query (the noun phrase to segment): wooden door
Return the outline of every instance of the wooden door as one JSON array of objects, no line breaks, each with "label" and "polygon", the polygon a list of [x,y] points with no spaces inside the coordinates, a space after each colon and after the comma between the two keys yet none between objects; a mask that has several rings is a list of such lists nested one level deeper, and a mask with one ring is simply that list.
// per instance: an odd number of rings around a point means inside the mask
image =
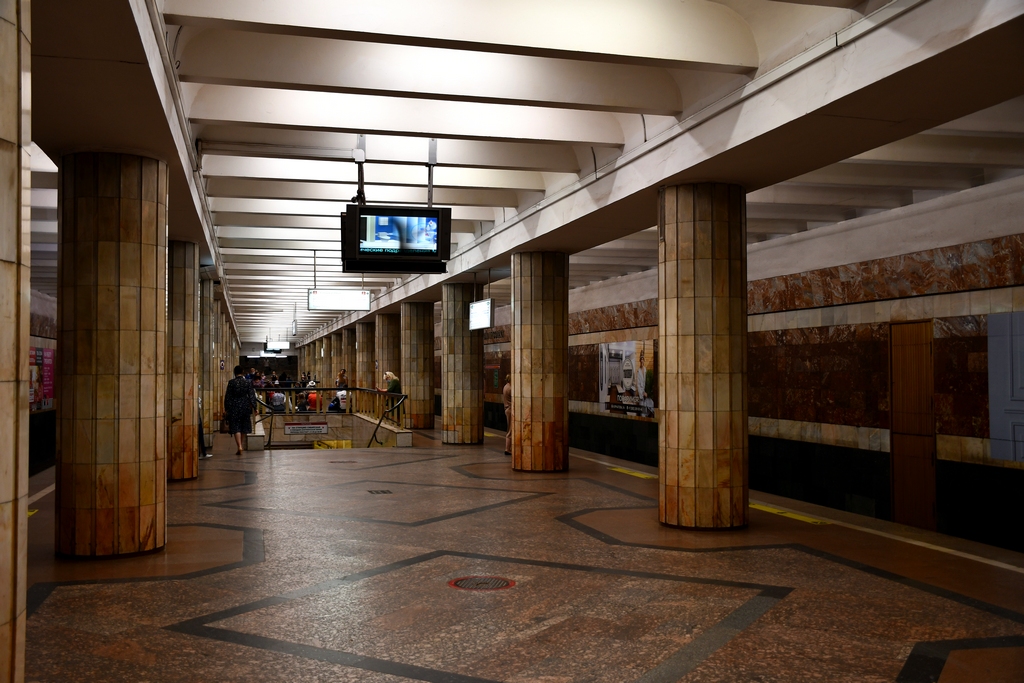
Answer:
[{"label": "wooden door", "polygon": [[922,322],[895,324],[891,326],[891,443],[894,521],[905,524],[932,530],[936,529],[935,488],[935,427],[933,409],[933,339],[932,322]]}]

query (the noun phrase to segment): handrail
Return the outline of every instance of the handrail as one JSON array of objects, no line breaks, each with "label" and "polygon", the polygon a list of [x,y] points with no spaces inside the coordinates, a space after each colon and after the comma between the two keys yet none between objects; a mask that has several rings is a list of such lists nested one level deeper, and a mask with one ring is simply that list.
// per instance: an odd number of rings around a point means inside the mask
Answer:
[{"label": "handrail", "polygon": [[269,416],[270,422],[270,428],[266,432],[265,448],[269,448],[271,446],[273,433],[273,424],[274,412],[271,406],[265,402],[257,394],[256,397],[257,403],[263,406],[267,411],[257,413],[258,415],[262,414],[263,416],[258,418],[253,425],[266,421]]},{"label": "handrail", "polygon": [[375,429],[367,446],[367,448],[372,447],[372,444],[375,440],[379,445],[383,446],[383,443],[376,439],[377,432],[386,415],[397,409],[404,403],[407,398],[407,395],[400,395],[401,397],[399,401],[393,406],[382,413]]},{"label": "handrail", "polygon": [[399,429],[403,428],[404,408],[396,413],[394,409],[403,406],[407,394],[393,393],[364,388],[349,388],[347,404],[349,412],[356,413],[376,418],[383,416],[389,424]]}]

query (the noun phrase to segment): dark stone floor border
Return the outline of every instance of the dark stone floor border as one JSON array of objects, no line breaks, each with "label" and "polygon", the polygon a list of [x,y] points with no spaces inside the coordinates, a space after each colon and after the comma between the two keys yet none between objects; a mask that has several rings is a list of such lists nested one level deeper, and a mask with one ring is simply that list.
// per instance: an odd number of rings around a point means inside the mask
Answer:
[{"label": "dark stone floor border", "polygon": [[453,557],[629,577],[727,587],[759,591],[756,595],[638,679],[637,683],[666,683],[677,680],[691,671],[753,623],[793,590],[789,587],[620,569],[453,551],[437,550],[428,553],[267,598],[163,627],[174,632],[342,665],[353,668],[434,683],[496,683],[491,680],[375,658],[344,651],[326,649],[214,627],[209,624],[350,584],[443,557]]},{"label": "dark stone floor border", "polygon": [[481,513],[507,506],[526,502],[554,494],[554,492],[540,492],[515,489],[474,487],[401,481],[373,480],[367,479],[347,482],[328,486],[323,488],[339,488],[363,484],[407,486],[430,488],[441,488],[526,494],[513,499],[412,522],[376,519],[368,517],[337,515],[322,513],[306,512],[284,508],[280,509],[258,507],[250,505],[240,505],[239,503],[258,500],[257,496],[204,504],[208,507],[241,510],[251,512],[266,512],[290,516],[388,525],[406,527],[418,527],[457,518]]},{"label": "dark stone floor border", "polygon": [[[647,505],[615,508],[589,508],[559,516],[555,519],[606,544],[689,553],[738,551],[769,549],[787,549],[800,552],[946,599],[1018,624],[1024,624],[1024,614],[943,588],[798,543],[786,544],[737,546],[693,549],[623,541],[580,522],[577,517],[599,511],[637,509],[647,509]],[[1024,636],[999,637],[917,642],[897,679],[897,683],[936,683],[951,651],[957,650],[1024,646]],[[664,679],[652,679],[643,683],[653,683]]]},{"label": "dark stone floor border", "polygon": [[[193,579],[265,562],[264,534],[262,529],[211,523],[191,523],[169,524],[168,527],[201,527],[239,531],[243,531],[243,552],[241,561],[188,573],[175,575],[142,577],[131,577],[45,582],[36,583],[28,588],[26,599],[26,618],[31,617],[57,588],[67,586],[150,582]],[[103,562],[105,558],[95,560]]]},{"label": "dark stone floor border", "polygon": [[1005,636],[999,637],[923,642],[916,644],[896,680],[897,683],[934,683],[938,681],[949,656],[955,650],[968,650],[1024,647],[1024,636]]}]

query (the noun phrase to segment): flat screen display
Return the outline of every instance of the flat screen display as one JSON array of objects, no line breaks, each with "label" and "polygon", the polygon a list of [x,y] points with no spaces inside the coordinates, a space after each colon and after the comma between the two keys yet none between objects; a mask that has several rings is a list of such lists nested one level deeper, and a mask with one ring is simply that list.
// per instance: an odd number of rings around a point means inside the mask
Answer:
[{"label": "flat screen display", "polygon": [[470,303],[469,312],[469,330],[493,328],[493,299],[486,299]]},{"label": "flat screen display", "polygon": [[308,294],[308,310],[313,311],[370,311],[371,293],[367,290],[333,289],[309,289]]},{"label": "flat screen display", "polygon": [[438,221],[437,217],[388,214],[360,214],[358,223],[359,241],[359,255],[384,256],[406,256],[432,259],[437,257],[438,247]]},{"label": "flat screen display", "polygon": [[348,205],[341,218],[342,234],[342,259],[345,272],[430,273],[446,273],[444,262],[450,258],[451,246],[451,209],[429,207]]},{"label": "flat screen display", "polygon": [[290,348],[290,342],[286,341],[266,341],[265,344],[265,351],[277,351],[286,350]]}]

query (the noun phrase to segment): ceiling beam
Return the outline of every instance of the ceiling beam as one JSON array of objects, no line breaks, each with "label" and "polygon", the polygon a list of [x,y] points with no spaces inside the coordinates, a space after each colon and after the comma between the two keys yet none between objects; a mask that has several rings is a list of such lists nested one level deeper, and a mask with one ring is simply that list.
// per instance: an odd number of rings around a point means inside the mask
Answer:
[{"label": "ceiling beam", "polygon": [[[338,150],[355,148],[357,144],[356,134],[349,132],[271,128],[243,125],[197,124],[193,128],[197,138],[202,142],[235,147],[226,154],[238,156],[272,156],[304,159],[337,161]],[[581,166],[571,146],[544,143],[467,140],[444,138],[437,140],[437,167],[451,166],[473,168],[509,169],[565,173],[578,173]],[[429,159],[429,143],[425,138],[394,135],[365,135],[366,159],[375,163],[426,165]],[[267,155],[266,148],[272,148],[275,153]]]},{"label": "ceiling beam", "polygon": [[[208,179],[217,177],[342,183],[357,183],[357,167],[355,163],[345,162],[288,158],[273,158],[273,153],[264,157],[244,156],[205,155],[203,161],[203,173]],[[456,167],[435,167],[433,180],[435,188],[503,189],[544,191],[546,187],[545,177],[540,172]],[[427,186],[427,174],[425,165],[403,165],[364,162],[364,182],[369,185]],[[569,181],[577,179],[575,174],[557,174]],[[267,148],[272,153],[277,148]]]},{"label": "ceiling beam", "polygon": [[509,141],[552,142],[619,148],[624,142],[623,131],[612,113],[468,102],[447,102],[419,99],[398,99],[382,96],[313,92],[217,85],[201,85],[195,95],[188,112],[190,121],[206,123],[227,123],[271,127],[442,138]]},{"label": "ceiling beam", "polygon": [[746,74],[758,67],[758,49],[750,28],[739,14],[722,5],[707,1],[640,0],[624,3],[613,0],[563,0],[553,3],[542,0],[520,0],[511,12],[506,5],[472,0],[436,0],[427,4],[417,0],[379,0],[375,2],[298,0],[254,4],[249,0],[164,0],[164,20],[170,24],[358,41],[627,64],[639,64]]},{"label": "ceiling beam", "polygon": [[[329,201],[351,203],[359,187],[355,184],[297,182],[280,180],[262,180],[243,178],[214,177],[208,180],[207,192],[210,197],[226,197],[243,198]],[[516,191],[499,189],[468,189],[434,188],[434,203],[445,206],[517,207],[520,202]],[[369,186],[366,190],[367,198],[373,202],[391,204],[427,204],[427,186],[420,187],[400,186]]]},{"label": "ceiling beam", "polygon": [[208,29],[191,39],[179,58],[178,76],[181,82],[245,86],[455,101],[467,101],[659,115],[678,115],[683,107],[678,86],[666,69],[630,65],[339,40],[214,29]]}]

